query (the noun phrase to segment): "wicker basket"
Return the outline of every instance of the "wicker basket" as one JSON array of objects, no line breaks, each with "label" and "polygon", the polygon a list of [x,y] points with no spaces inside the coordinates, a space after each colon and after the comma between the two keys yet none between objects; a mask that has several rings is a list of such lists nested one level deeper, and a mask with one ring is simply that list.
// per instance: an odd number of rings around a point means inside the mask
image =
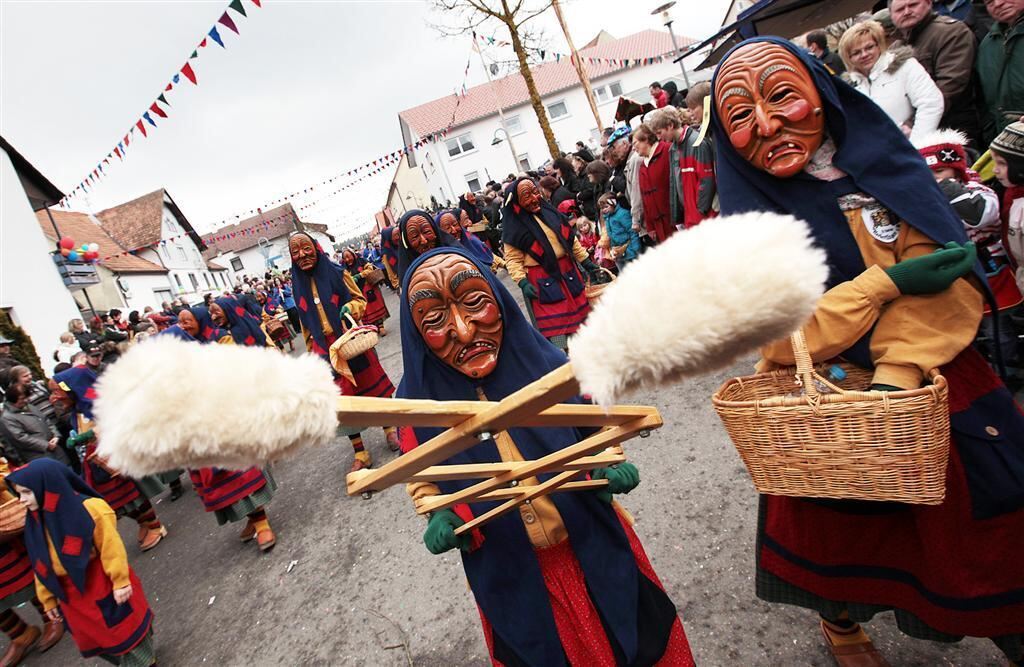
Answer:
[{"label": "wicker basket", "polygon": [[336,340],[330,347],[329,356],[333,360],[336,356],[347,361],[368,351],[377,345],[379,338],[377,327],[370,325],[357,325],[349,315],[344,315],[350,324],[349,329]]},{"label": "wicker basket", "polygon": [[615,275],[609,270],[603,267],[599,267],[610,279],[604,283],[595,284],[588,278],[585,290],[585,294],[591,306],[595,305],[598,301],[605,288],[615,279]]},{"label": "wicker basket", "polygon": [[383,271],[379,268],[374,268],[371,272],[367,273],[366,278],[367,282],[371,285],[377,285],[385,280],[385,275]]},{"label": "wicker basket", "polygon": [[[929,385],[919,389],[891,392],[868,391],[873,373],[855,366],[840,363],[848,376],[836,387],[813,368],[802,331],[791,336],[797,367],[728,380],[711,398],[759,493],[787,496],[891,501],[929,505],[940,504],[944,498],[950,436],[947,382],[936,370],[931,371]],[[833,391],[822,395],[815,386],[816,381]],[[804,395],[791,395],[803,388]]]},{"label": "wicker basket", "polygon": [[16,498],[0,504],[0,543],[5,543],[15,538],[23,533],[26,519],[26,506],[18,499]]},{"label": "wicker basket", "polygon": [[477,223],[472,224],[467,227],[467,230],[475,234],[479,234],[485,232],[487,229],[487,223],[482,221]]}]

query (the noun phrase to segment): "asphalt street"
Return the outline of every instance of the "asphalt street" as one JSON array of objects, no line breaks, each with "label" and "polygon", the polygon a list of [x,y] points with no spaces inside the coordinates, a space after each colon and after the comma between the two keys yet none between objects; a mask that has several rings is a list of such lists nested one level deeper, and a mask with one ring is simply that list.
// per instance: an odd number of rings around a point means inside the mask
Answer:
[{"label": "asphalt street", "polygon": [[[343,483],[353,455],[346,437],[328,446],[310,450],[273,468],[280,487],[268,511],[278,544],[268,555],[237,539],[242,525],[217,526],[191,489],[175,503],[158,496],[156,508],[170,535],[145,555],[137,551],[135,522],[121,520],[120,531],[154,612],[157,653],[161,667],[297,665],[443,666],[488,664],[479,618],[456,554],[430,555],[421,541],[426,521],[416,515],[404,488],[392,488],[367,500],[346,496]],[[641,485],[620,501],[637,518],[636,528],[657,571],[680,612],[698,664],[716,666],[832,665],[813,613],[794,607],[770,606],[754,597],[754,543],[757,497],[742,464],[712,408],[709,397],[725,378],[750,372],[753,358],[719,374],[634,396],[632,402],[658,406],[666,424],[648,438],[629,441],[625,450],[641,471]],[[878,647],[893,666],[1005,665],[1000,653],[987,640],[971,639],[948,645],[910,639],[897,631],[891,614],[884,614],[866,626]],[[383,364],[397,386],[402,370],[396,296],[387,294],[390,333],[377,348]],[[69,636],[44,655],[32,654],[23,665],[77,665],[79,656]],[[369,429],[363,437],[376,462],[391,460],[381,429]],[[34,610],[26,606],[18,611],[27,621],[39,623]]]}]

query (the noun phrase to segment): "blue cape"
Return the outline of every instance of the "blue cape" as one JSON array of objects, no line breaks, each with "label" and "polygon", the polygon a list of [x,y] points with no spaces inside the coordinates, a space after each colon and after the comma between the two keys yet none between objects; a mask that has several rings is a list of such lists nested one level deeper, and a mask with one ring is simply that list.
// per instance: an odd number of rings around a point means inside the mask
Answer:
[{"label": "blue cape", "polygon": [[398,257],[398,263],[397,274],[399,281],[404,280],[405,273],[419,255],[417,251],[409,247],[406,232],[407,222],[414,216],[419,215],[428,220],[434,231],[437,239],[437,247],[461,247],[456,239],[440,228],[431,215],[425,211],[418,209],[413,209],[406,212],[400,219],[398,223],[400,240],[399,247],[395,249]]},{"label": "blue cape", "polygon": [[303,271],[293,262],[291,269],[293,291],[302,325],[311,335],[315,344],[314,349],[309,350],[328,360],[329,345],[326,340],[314,300],[312,285],[315,284],[325,313],[335,336],[340,336],[344,330],[339,311],[352,297],[344,281],[344,268],[330,260],[317,241],[307,236],[313,241],[317,254],[317,262],[312,272]]},{"label": "blue cape", "polygon": [[[442,253],[457,254],[472,261],[488,282],[498,301],[504,324],[503,338],[496,369],[484,379],[472,380],[445,364],[429,350],[414,324],[407,299],[401,299],[401,327],[404,373],[396,397],[441,400],[478,400],[477,388],[482,389],[488,400],[498,401],[567,362],[566,356],[542,336],[523,315],[515,300],[488,268],[463,249],[439,247],[417,258],[403,280],[402,295],[409,295],[408,284],[413,271],[426,259]],[[465,572],[480,608],[497,633],[530,665],[563,664],[564,659],[542,574],[518,511],[493,520],[481,529],[485,537],[482,547],[462,555]],[[551,494],[565,526],[592,598],[617,643],[630,662],[637,652],[637,612],[640,575],[624,531],[612,507],[592,493]],[[536,459],[582,440],[582,434],[576,428],[513,428],[508,431],[525,459]],[[496,462],[501,460],[493,439],[478,444],[444,462],[452,464]],[[474,484],[477,480],[438,482],[443,493],[451,493]],[[414,428],[418,443],[424,443],[445,429]],[[485,502],[472,505],[477,516],[499,503]]]},{"label": "blue cape", "polygon": [[162,331],[158,332],[154,337],[171,337],[193,342],[197,340],[188,333],[177,324],[175,324]]},{"label": "blue cape", "polygon": [[[866,267],[847,220],[837,203],[837,198],[844,194],[862,192],[874,198],[898,217],[940,245],[953,241],[964,244],[968,240],[961,220],[950,205],[921,156],[891,119],[870,99],[827,71],[820,62],[786,40],[766,36],[745,40],[729,51],[718,66],[712,79],[712,92],[716,89],[719,72],[734,51],[750,43],[766,43],[780,46],[796,56],[810,72],[823,104],[827,133],[837,148],[832,164],[847,174],[847,178],[825,183],[803,172],[787,179],[775,177],[751,165],[733,147],[713,103],[711,118],[717,156],[716,175],[722,213],[727,215],[751,211],[770,211],[792,215],[808,223],[817,244],[826,251],[830,270],[828,288],[857,277]],[[864,367],[872,367],[868,347],[870,332],[843,356]],[[979,264],[976,270],[983,286],[985,281]]]},{"label": "blue cape", "polygon": [[188,308],[198,322],[200,327],[199,336],[199,342],[205,343],[216,342],[230,334],[230,332],[219,327],[214,323],[207,307],[202,305],[196,305]]},{"label": "blue cape", "polygon": [[260,320],[249,310],[244,301],[228,296],[224,296],[215,299],[215,303],[224,311],[230,333],[236,344],[261,347],[266,345],[266,338],[260,326]]},{"label": "blue cape", "polygon": [[15,484],[32,489],[40,508],[36,511],[27,513],[24,534],[24,542],[36,577],[60,600],[66,601],[67,597],[54,570],[46,535],[48,533],[58,553],[59,560],[75,587],[84,592],[86,585],[86,574],[93,546],[94,520],[82,503],[87,498],[102,497],[67,466],[52,459],[43,457],[35,460],[9,474],[5,480],[13,493]]},{"label": "blue cape", "polygon": [[[466,229],[462,228],[460,223],[460,236],[456,239],[460,245],[468,251],[475,258],[489,267],[493,262],[493,254],[487,246],[474,235]],[[454,216],[458,224],[460,217],[460,209],[447,209],[439,212],[434,220],[439,229],[442,216],[449,214]]]},{"label": "blue cape", "polygon": [[53,379],[75,398],[75,411],[91,420],[94,418],[92,413],[93,401],[96,396],[94,386],[98,377],[94,371],[84,366],[76,366],[55,375]]}]

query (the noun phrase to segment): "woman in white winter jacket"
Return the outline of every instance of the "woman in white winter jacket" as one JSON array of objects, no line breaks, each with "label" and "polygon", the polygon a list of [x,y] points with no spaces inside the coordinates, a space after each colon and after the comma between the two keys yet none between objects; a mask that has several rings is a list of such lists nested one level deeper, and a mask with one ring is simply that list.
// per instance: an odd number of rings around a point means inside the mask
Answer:
[{"label": "woman in white winter jacket", "polygon": [[839,43],[838,50],[848,70],[846,78],[855,88],[870,98],[885,111],[913,142],[936,131],[945,108],[942,93],[923,67],[914,57],[911,49],[904,46],[889,48],[881,25],[875,21],[864,21],[853,26],[844,33]]}]

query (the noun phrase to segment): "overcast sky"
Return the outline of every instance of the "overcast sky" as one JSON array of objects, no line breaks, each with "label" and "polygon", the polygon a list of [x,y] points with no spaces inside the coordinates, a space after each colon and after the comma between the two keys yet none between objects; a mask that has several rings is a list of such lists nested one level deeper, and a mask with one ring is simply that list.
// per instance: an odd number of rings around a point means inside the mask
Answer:
[{"label": "overcast sky", "polygon": [[[450,93],[461,84],[470,49],[470,37],[442,38],[429,24],[444,21],[425,0],[302,1],[264,0],[262,10],[243,0],[248,19],[231,12],[241,35],[218,25],[227,49],[211,44],[192,62],[199,86],[184,81],[169,94],[169,119],[153,118],[160,126],[130,148],[126,161],[114,164],[86,201],[79,199],[75,209],[97,211],[165,186],[199,232],[210,232],[220,221],[402,147],[397,112]],[[64,192],[70,191],[116,143],[155,98],[226,8],[229,0],[93,1],[0,0],[0,133]],[[650,12],[660,0],[562,0],[565,14],[577,47],[603,29],[618,37],[662,25]],[[392,169],[302,212],[305,221],[325,223],[344,237],[364,231],[385,202]],[[684,0],[674,10],[676,34],[702,39],[719,27],[729,0]],[[546,31],[552,51],[568,50],[553,15],[535,19]],[[484,82],[478,59],[473,59],[468,84]],[[505,31],[489,25],[480,32],[507,39]],[[318,196],[293,199],[297,207]]]}]

